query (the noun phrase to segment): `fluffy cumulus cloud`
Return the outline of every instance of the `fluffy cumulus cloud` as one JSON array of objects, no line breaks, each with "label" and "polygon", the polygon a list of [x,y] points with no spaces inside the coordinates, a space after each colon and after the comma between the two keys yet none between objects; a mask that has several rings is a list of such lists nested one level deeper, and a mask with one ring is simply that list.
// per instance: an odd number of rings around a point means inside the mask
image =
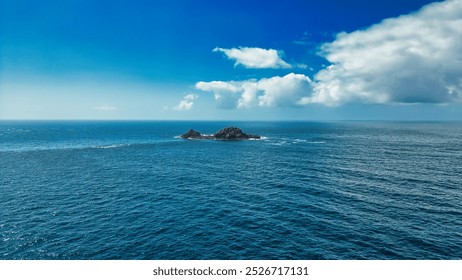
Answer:
[{"label": "fluffy cumulus cloud", "polygon": [[198,97],[198,95],[194,94],[188,94],[183,97],[183,98],[179,103],[179,104],[174,107],[174,110],[184,111],[185,110],[189,110],[193,108],[194,102]]},{"label": "fluffy cumulus cloud", "polygon": [[[197,89],[213,93],[220,107],[225,108],[275,107],[302,106],[315,103],[333,106],[349,103],[377,103],[381,104],[392,103],[453,103],[462,102],[462,0],[449,0],[430,4],[413,13],[394,18],[387,19],[366,29],[348,33],[340,33],[333,42],[322,45],[320,54],[328,60],[331,64],[315,74],[312,81],[305,75],[292,73],[282,77],[278,76],[257,80],[200,82],[195,85]],[[236,61],[236,65],[242,65],[248,68],[302,68],[290,65],[282,60],[277,50],[239,47],[231,49],[215,48],[215,52],[223,52],[228,58]]]},{"label": "fluffy cumulus cloud", "polygon": [[385,20],[367,29],[349,33],[340,33],[333,42],[326,44],[322,47],[323,55],[332,65],[318,72],[314,77],[314,85],[313,94],[302,99],[299,104],[319,103],[330,105],[336,105],[350,102],[373,103],[446,103],[462,101],[462,0],[449,0],[444,2],[433,3],[424,7],[416,13]]},{"label": "fluffy cumulus cloud", "polygon": [[291,73],[284,76],[277,76],[258,80],[253,79],[242,81],[231,81],[225,82],[221,81],[203,82],[197,82],[196,88],[203,91],[212,92],[220,107],[228,109],[237,108],[268,107],[286,107],[297,106],[303,97],[310,93],[312,88],[311,81],[308,77],[302,74],[297,74]]},{"label": "fluffy cumulus cloud", "polygon": [[212,51],[217,52],[221,52],[225,54],[228,59],[236,61],[234,66],[241,65],[247,68],[291,68],[292,66],[286,62],[281,58],[283,52],[272,49],[267,49],[247,47],[243,47],[227,49],[217,47]]}]

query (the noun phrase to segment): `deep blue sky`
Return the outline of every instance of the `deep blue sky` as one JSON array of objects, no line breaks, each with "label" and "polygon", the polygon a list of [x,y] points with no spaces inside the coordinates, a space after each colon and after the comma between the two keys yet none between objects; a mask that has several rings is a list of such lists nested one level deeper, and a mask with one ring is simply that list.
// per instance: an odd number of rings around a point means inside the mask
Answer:
[{"label": "deep blue sky", "polygon": [[[99,118],[106,119],[357,119],[432,119],[424,112],[433,112],[436,119],[460,119],[460,104],[434,104],[412,105],[347,103],[334,106],[313,105],[244,109],[222,109],[215,105],[213,94],[198,90],[194,85],[200,81],[240,81],[286,75],[290,73],[302,74],[312,79],[316,73],[330,64],[319,52],[321,45],[336,40],[336,34],[365,29],[387,18],[392,18],[415,11],[432,1],[417,0],[397,1],[330,0],[320,1],[191,1],[184,0],[154,1],[39,1],[0,0],[0,118],[59,119]],[[287,69],[253,69],[237,66],[222,53],[211,51],[217,47],[228,49],[246,47],[278,50],[282,59],[291,65],[306,65]],[[194,96],[194,105],[188,110],[174,110],[175,106],[188,94]],[[449,108],[453,113],[447,112],[440,107]]]}]

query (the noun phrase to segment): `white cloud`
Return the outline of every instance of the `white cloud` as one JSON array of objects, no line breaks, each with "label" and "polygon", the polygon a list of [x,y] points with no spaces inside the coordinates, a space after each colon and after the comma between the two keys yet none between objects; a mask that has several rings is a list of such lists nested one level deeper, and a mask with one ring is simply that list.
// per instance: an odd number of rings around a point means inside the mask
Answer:
[{"label": "white cloud", "polygon": [[189,110],[193,108],[194,102],[198,97],[198,95],[194,94],[188,94],[186,95],[185,95],[178,105],[173,108],[175,110]]},{"label": "white cloud", "polygon": [[311,81],[306,75],[292,73],[282,77],[277,76],[267,79],[263,79],[258,82],[258,88],[263,91],[262,95],[258,97],[260,106],[265,107],[287,107],[294,106],[300,98],[311,93],[312,86]]},{"label": "white cloud", "polygon": [[94,110],[103,111],[113,111],[117,110],[117,107],[109,105],[100,105],[102,106],[97,106],[93,107]]},{"label": "white cloud", "polygon": [[221,81],[203,82],[199,82],[195,85],[197,89],[214,93],[216,101],[218,102],[219,107],[228,109],[237,108],[268,107],[287,107],[296,106],[304,96],[311,93],[311,81],[306,75],[291,73],[282,77],[278,76],[258,80],[254,79],[242,81],[231,81],[225,82]]},{"label": "white cloud", "polygon": [[[321,54],[332,64],[316,73],[312,82],[306,75],[292,73],[282,77],[278,76],[257,80],[200,82],[195,85],[197,89],[213,93],[220,108],[282,107],[301,106],[316,103],[333,106],[349,103],[377,103],[381,104],[392,103],[404,104],[423,103],[435,103],[444,104],[462,102],[462,0],[448,0],[444,2],[438,2],[425,6],[417,12],[395,18],[387,19],[366,29],[348,33],[339,33],[334,41],[323,45]],[[236,49],[227,49],[217,48],[213,51],[223,52],[227,57],[248,68],[302,68],[306,65],[290,65],[283,61],[276,50],[240,47]]]},{"label": "white cloud", "polygon": [[242,65],[247,68],[291,68],[293,67],[281,58],[283,52],[272,49],[253,48],[249,47],[243,47],[227,49],[217,47],[212,51],[217,52],[221,52],[225,54],[229,60],[235,60],[235,66]]},{"label": "white cloud", "polygon": [[237,92],[240,90],[238,84],[240,83],[229,82],[217,81],[214,81],[210,82],[199,82],[196,84],[196,88],[197,88],[204,91],[208,91],[227,92]]},{"label": "white cloud", "polygon": [[315,82],[313,94],[300,100],[300,104],[320,103],[328,105],[337,105],[350,102],[371,103],[449,103],[462,101],[462,0],[449,0],[428,5],[415,13],[385,20],[378,24],[365,29],[349,33],[340,33],[333,42],[325,44],[322,48],[323,54],[332,65],[318,72],[314,77]]},{"label": "white cloud", "polygon": [[237,98],[238,94],[242,91],[242,82],[231,81],[227,82],[221,81],[213,81],[211,82],[200,82],[196,83],[195,87],[200,90],[214,93],[215,100],[220,108],[225,109],[230,109],[234,108],[237,102]]}]

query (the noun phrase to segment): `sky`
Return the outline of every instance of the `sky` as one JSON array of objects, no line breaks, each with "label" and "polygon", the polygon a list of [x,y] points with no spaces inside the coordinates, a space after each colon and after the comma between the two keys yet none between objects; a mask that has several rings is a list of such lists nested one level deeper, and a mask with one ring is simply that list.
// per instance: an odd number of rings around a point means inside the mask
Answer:
[{"label": "sky", "polygon": [[0,119],[195,120],[462,120],[462,0],[431,1],[421,0],[326,0],[320,1],[298,0],[272,1],[243,0],[227,1],[214,0],[100,1],[0,0]]}]

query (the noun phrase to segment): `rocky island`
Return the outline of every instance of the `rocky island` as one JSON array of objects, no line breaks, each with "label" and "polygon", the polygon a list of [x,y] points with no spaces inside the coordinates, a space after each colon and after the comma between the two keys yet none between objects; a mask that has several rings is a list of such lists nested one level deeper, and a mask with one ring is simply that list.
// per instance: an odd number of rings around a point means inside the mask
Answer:
[{"label": "rocky island", "polygon": [[253,135],[244,133],[240,128],[234,127],[227,127],[211,135],[206,135],[192,129],[191,129],[186,133],[180,136],[180,138],[187,139],[200,139],[221,140],[244,140],[257,139],[261,139],[261,136],[257,135]]}]

